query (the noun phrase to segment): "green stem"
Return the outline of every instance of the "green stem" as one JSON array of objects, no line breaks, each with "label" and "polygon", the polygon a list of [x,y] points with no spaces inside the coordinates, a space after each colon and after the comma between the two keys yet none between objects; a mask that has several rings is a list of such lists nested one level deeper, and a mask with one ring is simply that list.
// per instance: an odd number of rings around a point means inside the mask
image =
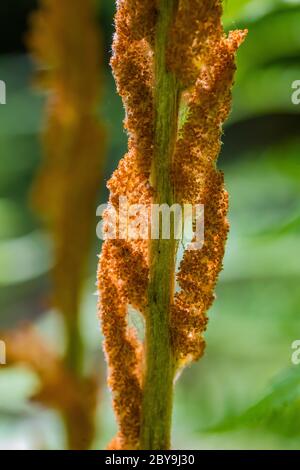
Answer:
[{"label": "green stem", "polygon": [[68,368],[76,375],[80,377],[82,373],[83,349],[82,339],[80,330],[79,319],[79,315],[73,313],[73,315],[65,315],[66,339],[67,343],[66,348],[65,361]]},{"label": "green stem", "polygon": [[[170,240],[160,239],[150,241],[150,282],[148,294],[148,307],[146,321],[146,364],[142,410],[140,444],[140,449],[157,450],[170,449],[170,443],[174,371],[174,361],[171,344],[170,325],[170,309],[174,294],[176,249],[177,245],[174,235],[174,220],[171,220]],[[155,140],[151,182],[154,189],[154,204],[168,204],[170,208],[175,201],[171,175],[173,156],[177,133],[179,97],[179,85],[174,74],[168,71],[166,65],[166,52],[170,27],[178,4],[178,0],[161,0],[158,13],[156,32],[155,51]]]}]

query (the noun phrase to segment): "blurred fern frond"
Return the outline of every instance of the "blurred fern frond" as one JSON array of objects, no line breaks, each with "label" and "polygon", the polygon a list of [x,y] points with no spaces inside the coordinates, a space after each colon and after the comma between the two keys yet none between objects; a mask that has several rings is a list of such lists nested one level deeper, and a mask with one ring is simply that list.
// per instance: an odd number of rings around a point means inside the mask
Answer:
[{"label": "blurred fern frond", "polygon": [[32,398],[43,405],[58,410],[66,424],[68,447],[73,450],[90,448],[95,432],[95,416],[99,384],[94,371],[85,372],[84,367],[85,350],[81,337],[80,318],[80,302],[87,264],[91,251],[96,202],[101,180],[104,156],[104,128],[98,116],[98,103],[102,86],[101,75],[101,50],[93,0],[40,0],[40,7],[31,19],[31,31],[28,36],[28,45],[38,66],[37,79],[38,85],[47,92],[45,119],[42,142],[45,157],[33,188],[33,202],[51,236],[54,254],[53,283],[52,297],[54,305],[64,321],[66,337],[66,348],[63,357],[50,350],[40,335],[30,328],[2,332],[8,343],[10,364],[25,363],[41,381],[40,391]]}]

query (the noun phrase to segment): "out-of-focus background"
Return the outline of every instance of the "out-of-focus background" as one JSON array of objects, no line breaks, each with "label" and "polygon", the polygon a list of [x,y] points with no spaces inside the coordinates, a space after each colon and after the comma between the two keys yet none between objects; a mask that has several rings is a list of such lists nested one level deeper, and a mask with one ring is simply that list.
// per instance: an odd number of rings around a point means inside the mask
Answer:
[{"label": "out-of-focus background", "polygon": [[[179,449],[299,449],[300,419],[300,367],[292,363],[292,343],[300,337],[300,104],[292,104],[293,82],[300,79],[300,0],[226,0],[224,19],[226,29],[248,27],[249,35],[239,54],[232,114],[225,127],[219,166],[224,170],[227,188],[230,195],[230,216],[231,228],[222,276],[218,285],[216,302],[210,312],[210,322],[207,334],[207,351],[204,359],[184,372],[176,388],[174,416],[173,447]],[[28,27],[28,14],[38,6],[34,0],[2,0],[0,10],[0,79],[6,82],[7,104],[0,106],[0,329],[17,328],[25,322],[34,323],[48,342],[61,352],[64,347],[64,335],[60,320],[50,303],[53,260],[50,237],[29,203],[32,184],[42,158],[39,134],[43,126],[45,97],[32,89],[34,63],[26,52],[23,39]],[[65,433],[59,414],[28,401],[38,384],[37,377],[22,365],[13,366],[0,365],[0,449],[61,449],[65,447]],[[105,64],[104,94],[98,107],[107,130],[107,147],[105,179],[99,182],[99,204],[107,200],[105,182],[126,150],[126,136],[122,127],[124,112],[108,65],[113,31],[114,1],[99,1],[98,21],[103,40]],[[100,244],[95,231],[94,242],[81,310],[81,330],[89,359],[96,363],[101,377],[96,435],[93,448],[104,448],[116,429],[108,391],[105,384],[105,366],[101,346],[101,337],[96,312],[95,275]]]}]

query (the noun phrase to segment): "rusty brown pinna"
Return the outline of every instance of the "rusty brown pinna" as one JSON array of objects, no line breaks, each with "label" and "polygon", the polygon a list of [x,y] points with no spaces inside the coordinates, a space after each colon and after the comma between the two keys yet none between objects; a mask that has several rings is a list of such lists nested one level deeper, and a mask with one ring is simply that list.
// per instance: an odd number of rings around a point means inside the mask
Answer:
[{"label": "rusty brown pinna", "polygon": [[[100,313],[105,340],[104,344],[109,370],[109,379],[119,431],[109,447],[115,449],[169,449],[174,375],[187,364],[203,355],[205,343],[203,337],[207,322],[207,311],[213,302],[215,285],[221,268],[228,228],[227,215],[228,199],[223,182],[223,174],[215,167],[221,144],[222,125],[230,110],[232,87],[235,69],[235,54],[247,31],[235,31],[225,34],[221,23],[222,9],[220,0],[118,0],[115,21],[116,30],[113,46],[112,66],[119,93],[122,97],[126,112],[125,126],[129,140],[128,151],[107,185],[110,191],[109,209],[104,213],[104,221],[109,227],[112,211],[118,210],[121,197],[126,197],[128,205],[141,204],[148,207],[152,204],[205,204],[205,240],[202,249],[185,251],[177,273],[175,272],[178,243],[173,234],[169,239],[133,239],[129,237],[107,237],[100,257],[98,279],[100,298]],[[137,310],[143,316],[145,324],[145,337],[142,342],[128,322],[128,308]]]}]

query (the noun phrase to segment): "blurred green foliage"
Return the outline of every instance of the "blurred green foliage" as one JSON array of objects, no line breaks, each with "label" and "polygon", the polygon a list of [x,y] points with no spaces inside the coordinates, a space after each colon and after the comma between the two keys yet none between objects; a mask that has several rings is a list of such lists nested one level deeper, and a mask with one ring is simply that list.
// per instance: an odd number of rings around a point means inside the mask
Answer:
[{"label": "blurred green foliage", "polygon": [[[178,383],[174,410],[174,448],[286,449],[299,448],[300,392],[300,368],[291,364],[292,342],[300,337],[300,263],[300,107],[291,103],[292,82],[300,78],[300,0],[226,0],[224,21],[227,29],[247,26],[250,35],[240,51],[232,114],[225,128],[222,153],[219,163],[224,172],[231,203],[230,217],[231,227],[223,271],[217,290],[217,299],[210,313],[210,322],[207,334],[207,353],[203,360],[185,372]],[[50,291],[51,245],[39,222],[30,209],[30,187],[41,158],[38,134],[43,125],[43,98],[31,90],[32,63],[26,55],[0,55],[0,78],[7,83],[7,105],[0,108],[0,326],[16,326],[20,321],[35,320],[38,326],[58,347],[63,348],[63,335],[55,313],[49,310],[47,299]],[[63,429],[56,415],[28,404],[27,398],[36,385],[35,378],[22,368],[10,369],[4,367],[0,375],[0,447],[63,448]],[[99,110],[108,127],[109,145],[106,173],[107,179],[126,149],[126,136],[122,128],[124,113],[108,65],[105,74],[105,93]],[[82,328],[90,356],[98,359],[101,345],[97,320],[94,280],[97,260],[93,255],[82,310]],[[104,447],[115,429],[109,394],[104,387],[99,412],[99,428],[95,448]],[[99,20],[108,64],[112,31],[113,2],[99,2]],[[104,183],[99,182],[99,203],[104,202],[107,196]],[[95,238],[95,254],[100,244]]]}]

